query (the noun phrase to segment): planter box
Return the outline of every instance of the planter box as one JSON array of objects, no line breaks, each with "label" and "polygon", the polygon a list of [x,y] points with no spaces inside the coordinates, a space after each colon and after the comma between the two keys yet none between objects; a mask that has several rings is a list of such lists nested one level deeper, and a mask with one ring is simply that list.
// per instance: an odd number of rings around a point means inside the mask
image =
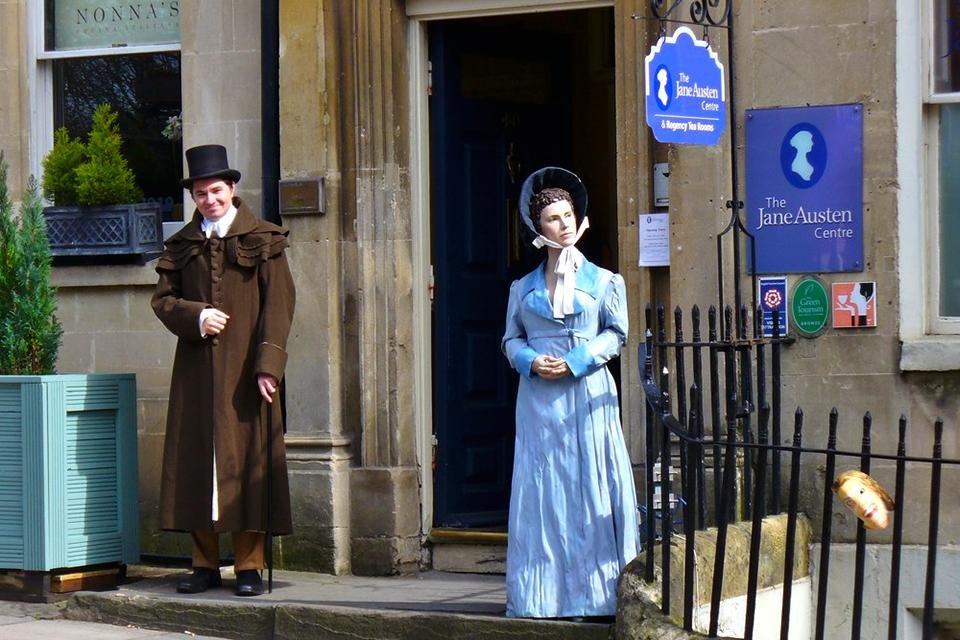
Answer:
[{"label": "planter box", "polygon": [[33,376],[0,376],[0,569],[43,571],[105,563],[134,563],[139,561],[138,485],[135,375],[131,374],[72,374]]},{"label": "planter box", "polygon": [[67,256],[141,256],[161,253],[163,248],[162,216],[159,203],[144,203],[89,207],[46,207],[44,213],[51,253],[54,257]]}]

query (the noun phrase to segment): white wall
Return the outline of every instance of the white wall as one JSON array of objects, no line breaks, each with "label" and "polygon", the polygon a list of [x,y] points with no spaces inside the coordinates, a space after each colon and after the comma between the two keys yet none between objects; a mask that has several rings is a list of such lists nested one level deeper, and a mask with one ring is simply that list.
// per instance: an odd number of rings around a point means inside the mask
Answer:
[{"label": "white wall", "polygon": [[[868,545],[866,552],[861,637],[865,640],[887,638],[891,553],[890,545]],[[826,638],[849,638],[853,596],[855,545],[851,544],[831,544],[825,634]],[[902,548],[901,563],[900,592],[897,637],[906,640],[919,640],[921,636],[921,625],[927,557],[926,546],[910,546]],[[960,610],[960,546],[940,546],[937,551],[934,609],[943,610]],[[815,614],[817,586],[820,572],[819,562],[820,544],[813,544],[810,551],[812,586],[811,618]]]},{"label": "white wall", "polygon": [[[808,576],[793,582],[791,594],[790,631],[789,636],[790,640],[805,640],[811,637],[813,625],[813,602],[811,581]],[[754,637],[760,639],[779,638],[783,587],[779,586],[762,590],[757,593],[757,597],[754,630]],[[743,638],[747,603],[746,595],[721,601],[718,629],[719,636]],[[695,611],[694,628],[705,633],[709,627],[709,604]]]}]

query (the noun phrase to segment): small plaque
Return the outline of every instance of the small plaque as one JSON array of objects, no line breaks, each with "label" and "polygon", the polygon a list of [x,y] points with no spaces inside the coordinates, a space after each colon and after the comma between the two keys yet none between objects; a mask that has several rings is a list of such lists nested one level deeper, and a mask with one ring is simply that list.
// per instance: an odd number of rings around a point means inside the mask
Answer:
[{"label": "small plaque", "polygon": [[877,327],[876,283],[872,281],[868,282],[836,282],[831,285],[832,308],[833,328],[839,329],[848,328]]},{"label": "small plaque", "polygon": [[794,286],[790,300],[791,310],[790,314],[794,327],[801,336],[808,338],[816,337],[825,330],[830,316],[830,303],[825,286],[816,276],[805,276]]},{"label": "small plaque", "polygon": [[322,177],[313,178],[281,180],[279,187],[280,211],[281,215],[324,215],[324,181]]},{"label": "small plaque", "polygon": [[774,337],[774,327],[773,316],[775,311],[779,312],[776,332],[779,338],[787,335],[789,323],[789,309],[787,291],[788,282],[785,276],[778,277],[759,277],[758,283],[760,306],[762,310],[762,329],[763,337]]}]

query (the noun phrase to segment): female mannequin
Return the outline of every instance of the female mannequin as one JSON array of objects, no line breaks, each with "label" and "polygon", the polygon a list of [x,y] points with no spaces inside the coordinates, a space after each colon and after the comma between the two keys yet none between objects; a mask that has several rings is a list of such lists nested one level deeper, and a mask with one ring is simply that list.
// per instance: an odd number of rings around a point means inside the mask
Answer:
[{"label": "female mannequin", "polygon": [[616,581],[623,567],[638,554],[638,535],[636,498],[631,467],[620,425],[617,389],[605,363],[618,355],[627,337],[627,313],[623,278],[589,262],[574,246],[586,227],[586,191],[577,175],[549,166],[529,176],[521,192],[520,210],[526,225],[535,234],[534,246],[547,246],[547,260],[511,286],[502,351],[521,376],[516,409],[516,444],[509,519],[507,567],[507,615],[518,617],[574,617],[614,615],[616,605]]}]

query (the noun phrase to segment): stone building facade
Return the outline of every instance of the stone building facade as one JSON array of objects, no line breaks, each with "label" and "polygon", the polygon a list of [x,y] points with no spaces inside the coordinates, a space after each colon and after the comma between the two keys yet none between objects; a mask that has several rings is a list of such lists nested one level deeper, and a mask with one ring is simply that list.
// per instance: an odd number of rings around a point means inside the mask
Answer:
[{"label": "stone building facade", "polygon": [[[927,455],[935,416],[947,419],[944,456],[956,457],[960,338],[936,305],[947,240],[939,240],[936,159],[926,156],[937,115],[953,97],[932,98],[927,84],[934,19],[952,20],[948,0],[862,0],[839,3],[733,1],[737,149],[726,135],[714,148],[655,143],[644,120],[643,60],[662,29],[643,0],[355,0],[275,0],[180,1],[183,145],[223,142],[243,176],[241,194],[261,207],[261,3],[279,15],[280,179],[323,182],[323,213],[283,215],[291,234],[290,258],[299,294],[286,382],[287,438],[297,534],[278,543],[278,559],[286,566],[333,573],[389,574],[431,564],[429,537],[441,511],[456,523],[456,494],[437,480],[446,450],[436,421],[457,419],[437,396],[456,381],[437,355],[437,299],[449,293],[434,269],[451,238],[440,231],[457,210],[441,209],[439,143],[458,102],[439,102],[442,67],[435,53],[473,45],[484,33],[503,38],[473,52],[473,75],[452,76],[466,97],[498,96],[500,103],[553,104],[566,115],[552,136],[571,140],[564,151],[591,188],[595,259],[625,274],[632,329],[620,366],[624,429],[635,465],[643,461],[643,410],[636,359],[645,304],[655,300],[672,306],[708,305],[716,300],[716,234],[727,225],[731,152],[744,164],[744,109],[856,103],[863,105],[863,273],[823,275],[826,283],[863,279],[877,284],[878,327],[801,339],[784,351],[784,407],[802,406],[811,418],[810,441],[823,441],[830,407],[842,413],[841,447],[857,448],[862,412],[873,412],[875,449],[893,452],[899,414],[910,418],[909,452]],[[151,314],[148,303],[155,277],[150,264],[57,267],[54,274],[65,331],[61,371],[135,371],[138,378],[143,548],[146,553],[181,554],[182,540],[155,530],[159,465],[173,341]],[[43,19],[27,0],[0,0],[0,147],[6,154],[15,196],[49,147],[41,50],[37,43]],[[638,214],[669,210],[670,267],[638,267]],[[655,162],[669,162],[669,209],[655,207],[651,168]],[[504,113],[504,168],[526,172],[525,155],[510,152],[512,113]],[[540,52],[561,41],[567,52],[549,60],[511,47],[529,37]],[[563,89],[537,88],[543,64],[560,64]],[[946,510],[940,522],[947,542],[955,542],[960,526],[956,510]],[[943,505],[956,505],[959,498],[954,468],[945,470]],[[706,36],[722,57],[727,56],[725,30],[711,27]],[[925,523],[913,520],[905,536],[909,542],[925,542]],[[812,506],[824,479],[813,474],[805,491]],[[497,66],[497,49],[522,57],[524,63]],[[878,466],[877,475],[889,481],[891,469]]]}]

